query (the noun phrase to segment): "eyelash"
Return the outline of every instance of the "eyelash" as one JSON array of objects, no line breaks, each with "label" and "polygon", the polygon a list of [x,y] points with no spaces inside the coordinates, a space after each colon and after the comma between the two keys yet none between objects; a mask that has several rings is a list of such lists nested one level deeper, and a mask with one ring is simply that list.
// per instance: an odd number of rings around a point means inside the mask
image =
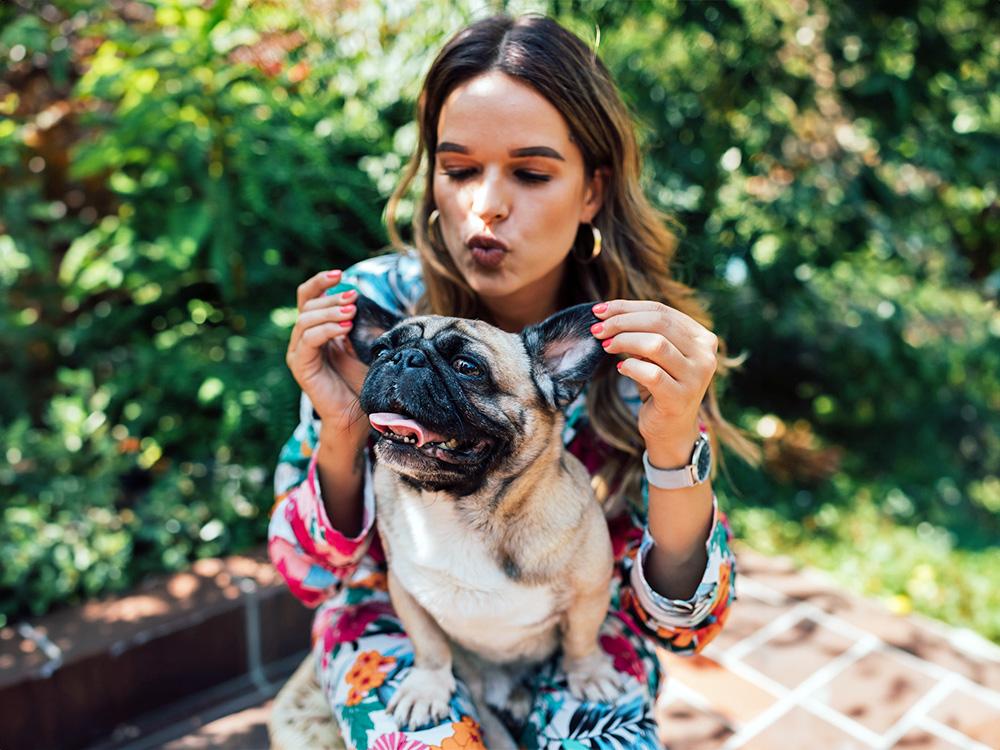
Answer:
[{"label": "eyelash", "polygon": [[[527,183],[534,184],[540,184],[550,181],[550,177],[528,172],[521,170],[515,172],[519,179]],[[455,181],[462,181],[472,176],[475,170],[471,169],[464,169],[460,170],[443,170],[443,174]]]}]

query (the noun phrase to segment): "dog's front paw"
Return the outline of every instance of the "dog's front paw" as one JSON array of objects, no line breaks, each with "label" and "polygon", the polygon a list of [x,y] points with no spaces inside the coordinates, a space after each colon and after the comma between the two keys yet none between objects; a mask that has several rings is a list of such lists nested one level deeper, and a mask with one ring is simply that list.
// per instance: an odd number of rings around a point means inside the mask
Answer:
[{"label": "dog's front paw", "polygon": [[588,656],[577,659],[564,658],[563,665],[567,675],[569,691],[578,700],[605,702],[613,702],[621,693],[623,685],[623,677],[613,666],[611,658],[598,648]]},{"label": "dog's front paw", "polygon": [[399,685],[387,708],[400,728],[414,728],[443,719],[449,712],[449,703],[457,685],[450,667],[431,669],[414,667]]}]

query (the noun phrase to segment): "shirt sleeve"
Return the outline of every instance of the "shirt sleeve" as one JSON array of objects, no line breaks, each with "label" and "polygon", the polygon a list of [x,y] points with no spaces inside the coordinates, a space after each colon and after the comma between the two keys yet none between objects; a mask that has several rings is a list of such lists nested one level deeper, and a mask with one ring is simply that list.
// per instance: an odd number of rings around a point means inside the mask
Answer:
[{"label": "shirt sleeve", "polygon": [[[697,654],[721,631],[735,597],[736,561],[731,549],[732,533],[725,514],[719,509],[718,499],[713,491],[712,525],[706,543],[707,562],[700,583],[689,599],[672,599],[655,592],[645,576],[644,564],[653,543],[645,517],[635,512],[611,524],[612,541],[618,563],[621,587],[618,605],[623,613],[637,621],[643,633],[656,645],[681,654]],[[618,382],[618,390],[626,406],[637,416],[641,403],[637,388],[631,379],[623,377]],[[643,509],[648,508],[648,483],[642,478]],[[597,463],[584,457],[584,462],[590,470]]]},{"label": "shirt sleeve", "polygon": [[397,314],[407,316],[415,314],[416,307],[425,290],[419,258],[413,250],[403,252],[394,252],[366,259],[345,270],[342,281],[357,288],[359,292],[384,308]]},{"label": "shirt sleeve", "polygon": [[732,535],[726,517],[718,508],[718,500],[713,492],[713,523],[706,543],[707,563],[700,582],[694,594],[689,599],[672,599],[661,595],[652,589],[644,573],[644,564],[653,542],[647,526],[643,528],[641,539],[626,552],[624,569],[627,585],[622,589],[621,607],[635,616],[647,635],[659,646],[680,654],[692,654],[700,652],[722,629],[735,596],[736,564],[730,545]]},{"label": "shirt sleeve", "polygon": [[[289,586],[292,593],[308,606],[315,607],[335,591],[343,580],[350,576],[371,545],[375,516],[370,452],[366,450],[363,486],[363,527],[357,536],[348,537],[334,528],[327,515],[316,471],[316,451],[319,441],[321,422],[306,395],[301,394],[299,424],[281,450],[274,477],[275,500],[268,529],[268,549],[270,558]],[[423,291],[419,261],[413,253],[392,253],[367,259],[353,265],[344,272],[342,279],[385,308],[401,314],[410,314]]]},{"label": "shirt sleeve", "polygon": [[340,583],[352,573],[368,549],[372,539],[375,515],[370,456],[366,453],[363,496],[363,529],[355,537],[349,537],[334,528],[327,515],[316,471],[316,452],[319,421],[315,416],[307,397],[303,393],[300,411],[300,423],[281,451],[275,475],[275,491],[276,503],[271,515],[268,532],[268,552],[273,564],[286,581],[293,594],[308,606],[315,607],[339,587]]}]

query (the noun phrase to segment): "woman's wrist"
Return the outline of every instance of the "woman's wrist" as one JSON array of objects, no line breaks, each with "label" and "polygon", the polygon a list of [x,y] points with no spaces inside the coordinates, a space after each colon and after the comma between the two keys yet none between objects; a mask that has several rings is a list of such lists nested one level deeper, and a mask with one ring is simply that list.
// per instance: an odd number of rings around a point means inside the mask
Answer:
[{"label": "woman's wrist", "polygon": [[320,419],[321,431],[339,437],[338,441],[346,441],[352,445],[361,445],[366,443],[371,429],[368,417],[361,408],[359,403],[356,399],[352,404],[334,409],[330,414],[324,415],[317,412],[316,416]]},{"label": "woman's wrist", "polygon": [[328,519],[335,529],[350,538],[357,536],[363,528],[363,492],[365,457],[368,431],[366,419],[364,433],[355,433],[350,430],[330,431],[326,440],[322,439],[327,427],[322,429],[317,449],[317,480]]},{"label": "woman's wrist", "polygon": [[649,461],[654,467],[662,469],[674,469],[683,467],[689,463],[699,432],[698,423],[696,419],[692,424],[676,428],[672,430],[665,430],[658,436],[643,436]]}]

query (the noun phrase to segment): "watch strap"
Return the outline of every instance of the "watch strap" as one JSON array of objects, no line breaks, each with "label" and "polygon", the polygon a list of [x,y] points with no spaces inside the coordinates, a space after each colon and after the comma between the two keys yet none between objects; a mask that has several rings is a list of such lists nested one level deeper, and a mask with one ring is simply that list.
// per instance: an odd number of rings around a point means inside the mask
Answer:
[{"label": "watch strap", "polygon": [[650,485],[663,489],[676,489],[692,487],[700,483],[697,478],[697,467],[694,461],[694,455],[700,442],[708,440],[707,430],[701,422],[699,423],[699,436],[696,440],[692,453],[691,462],[684,466],[673,469],[664,469],[653,466],[649,460],[647,451],[643,451],[643,462],[646,479]]},{"label": "watch strap", "polygon": [[680,468],[668,470],[655,467],[649,462],[648,455],[644,450],[643,455],[643,461],[646,478],[650,485],[663,489],[677,489],[691,487],[696,484],[693,472],[694,468],[693,463]]}]

